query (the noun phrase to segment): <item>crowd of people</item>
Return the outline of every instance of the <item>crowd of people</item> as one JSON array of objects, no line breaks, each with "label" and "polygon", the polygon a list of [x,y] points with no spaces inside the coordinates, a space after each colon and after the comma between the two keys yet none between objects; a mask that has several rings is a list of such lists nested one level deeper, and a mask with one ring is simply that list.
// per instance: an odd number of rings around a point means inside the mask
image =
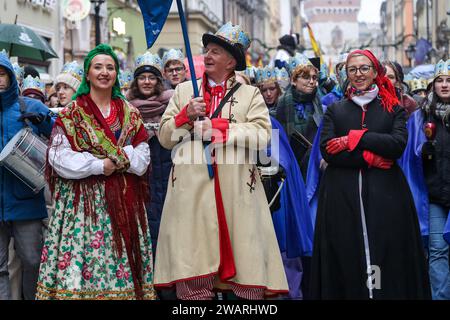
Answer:
[{"label": "crowd of people", "polygon": [[188,77],[183,51],[171,48],[161,57],[149,50],[136,58],[134,70],[120,70],[118,58],[111,46],[102,43],[88,53],[81,65],[77,60],[66,63],[48,91],[35,69],[12,64],[5,52],[0,53],[0,76],[1,150],[26,128],[47,145],[44,168],[36,173],[46,179],[45,189],[31,190],[25,174],[0,165],[0,299],[149,299],[211,300],[216,299],[311,299],[421,299],[450,300],[449,242],[450,238],[450,60],[437,62],[433,79],[406,79],[400,64],[391,60],[379,61],[370,50],[357,50],[343,54],[331,71],[317,58],[309,58],[296,50],[298,42],[296,36],[282,36],[277,54],[267,67],[257,68],[246,66],[246,52],[250,45],[250,36],[238,25],[227,23],[214,34],[203,34],[204,72],[196,81],[200,94],[195,97],[194,84]]}]

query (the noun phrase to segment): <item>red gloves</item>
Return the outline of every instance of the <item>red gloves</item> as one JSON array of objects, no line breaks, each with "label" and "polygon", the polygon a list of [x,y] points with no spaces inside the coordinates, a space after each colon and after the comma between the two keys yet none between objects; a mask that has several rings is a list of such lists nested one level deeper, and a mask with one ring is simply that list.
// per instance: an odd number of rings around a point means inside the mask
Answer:
[{"label": "red gloves", "polygon": [[363,156],[364,160],[368,163],[369,167],[374,167],[382,169],[389,169],[391,168],[393,164],[393,160],[387,159],[384,158],[369,151],[365,150],[364,152],[363,150]]},{"label": "red gloves", "polygon": [[334,138],[328,141],[326,146],[326,150],[328,154],[333,155],[341,152],[348,149],[348,136],[341,136],[343,137]]},{"label": "red gloves", "polygon": [[367,131],[367,129],[360,130],[350,130],[348,135],[337,138],[332,139],[327,142],[326,151],[331,155],[339,153],[346,150],[352,151],[356,148],[360,141],[362,137]]}]

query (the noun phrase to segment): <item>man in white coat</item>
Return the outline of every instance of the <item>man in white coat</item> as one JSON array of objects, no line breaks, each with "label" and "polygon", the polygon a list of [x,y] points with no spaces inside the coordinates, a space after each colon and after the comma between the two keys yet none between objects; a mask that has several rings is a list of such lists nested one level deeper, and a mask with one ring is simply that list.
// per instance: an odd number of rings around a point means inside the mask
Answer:
[{"label": "man in white coat", "polygon": [[[175,286],[178,299],[190,300],[205,300],[214,298],[213,290],[232,290],[237,297],[245,299],[263,299],[267,296],[288,293],[288,287],[265,193],[252,155],[266,147],[270,140],[271,128],[268,110],[258,89],[247,85],[236,86],[235,70],[245,70],[245,52],[250,44],[249,37],[240,27],[227,23],[214,34],[204,34],[202,40],[206,49],[204,76],[198,82],[200,86],[200,97],[193,98],[192,82],[179,84],[162,118],[159,139],[164,148],[172,149],[173,165],[162,216],[155,263],[155,285],[158,290]],[[207,139],[211,142],[206,152],[203,145]],[[212,161],[208,167],[205,161],[211,156]],[[218,106],[225,101],[222,109]],[[201,122],[198,117],[205,117]]]}]

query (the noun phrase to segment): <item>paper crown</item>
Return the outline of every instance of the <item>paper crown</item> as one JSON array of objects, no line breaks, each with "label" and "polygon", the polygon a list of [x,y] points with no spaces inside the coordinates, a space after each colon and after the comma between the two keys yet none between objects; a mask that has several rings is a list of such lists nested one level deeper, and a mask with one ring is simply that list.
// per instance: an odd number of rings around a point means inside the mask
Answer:
[{"label": "paper crown", "polygon": [[17,63],[13,63],[12,65],[14,73],[16,77],[16,81],[17,79],[18,83],[21,83],[23,81],[24,75],[24,67],[22,67]]},{"label": "paper crown", "polygon": [[302,54],[297,52],[294,57],[290,57],[286,66],[287,70],[291,75],[295,69],[304,66],[314,66],[311,62],[306,56]]},{"label": "paper crown", "polygon": [[22,91],[24,91],[28,89],[32,89],[40,91],[41,93],[45,95],[45,85],[43,81],[40,78],[36,77],[34,78],[30,75],[28,75],[23,81],[22,87]]},{"label": "paper crown", "polygon": [[256,73],[258,69],[259,68],[257,68],[253,66],[250,66],[248,67],[243,71],[245,75],[249,77],[251,79],[255,79],[256,77]]},{"label": "paper crown", "polygon": [[435,66],[434,79],[436,79],[438,77],[443,75],[450,76],[450,59],[446,61],[440,60]]},{"label": "paper crown", "polygon": [[131,70],[127,69],[122,71],[119,74],[119,80],[120,88],[122,89],[126,89],[130,88],[132,80],[133,80],[133,73]]},{"label": "paper crown", "polygon": [[289,75],[287,71],[283,68],[281,69],[276,68],[264,67],[265,68],[260,68],[256,70],[255,75],[255,80],[257,84],[261,84],[265,82],[276,82],[281,83],[279,82],[285,83],[283,82],[289,81]]},{"label": "paper crown", "polygon": [[247,68],[246,57],[246,52],[250,45],[251,41],[248,34],[242,30],[241,26],[237,25],[233,25],[229,22],[224,25],[214,34],[207,33],[203,34],[202,39],[203,46],[206,48],[211,42],[219,45],[229,52],[235,58],[237,63],[235,69],[235,70],[239,71],[243,71]]},{"label": "paper crown", "polygon": [[345,68],[341,68],[338,73],[339,80],[340,79],[343,83],[343,81],[347,80],[347,72]]},{"label": "paper crown", "polygon": [[72,61],[65,64],[62,69],[61,73],[55,78],[55,84],[62,83],[67,85],[76,91],[77,91],[82,81],[84,75],[84,71],[82,66],[76,61]]},{"label": "paper crown", "polygon": [[180,63],[184,63],[185,56],[184,55],[182,51],[178,49],[170,49],[164,53],[162,60],[163,67],[165,67],[168,61],[175,60],[182,62]]},{"label": "paper crown", "polygon": [[80,84],[82,80],[84,75],[84,71],[82,66],[76,61],[71,61],[73,62],[66,63],[63,67],[61,73],[65,73],[69,74],[73,77],[80,81]]},{"label": "paper crown", "polygon": [[346,63],[349,53],[347,51],[346,53],[342,53],[338,56],[338,60],[336,64],[337,65],[342,63]]},{"label": "paper crown", "polygon": [[329,76],[329,72],[328,65],[324,62],[323,61],[320,65],[319,75],[319,79],[321,80],[325,80]]},{"label": "paper crown", "polygon": [[151,66],[157,69],[161,72],[162,70],[163,64],[162,66],[162,61],[158,55],[157,54],[153,54],[147,51],[142,55],[138,56],[135,61],[135,71],[141,67],[146,66]]},{"label": "paper crown", "polygon": [[9,59],[9,55],[7,51],[5,49],[1,49],[3,50],[0,50],[0,55],[4,56],[8,59]]},{"label": "paper crown", "polygon": [[413,92],[419,90],[426,90],[428,85],[428,81],[424,79],[419,79],[415,78],[408,81],[407,82],[410,88],[410,91]]},{"label": "paper crown", "polygon": [[249,47],[251,42],[249,35],[244,31],[240,25],[233,25],[230,21],[221,27],[214,35],[220,38],[233,45],[240,44],[246,51]]}]

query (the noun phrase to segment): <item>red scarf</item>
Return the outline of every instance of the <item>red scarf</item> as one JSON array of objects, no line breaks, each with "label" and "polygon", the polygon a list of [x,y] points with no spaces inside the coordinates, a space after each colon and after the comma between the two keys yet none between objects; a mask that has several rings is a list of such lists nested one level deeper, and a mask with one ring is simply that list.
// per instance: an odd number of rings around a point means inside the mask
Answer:
[{"label": "red scarf", "polygon": [[[223,86],[219,84],[214,87],[210,87],[206,73],[204,73],[202,83],[202,88],[203,98],[206,105],[206,114],[211,117],[224,97],[226,93],[227,89],[227,81],[235,74],[232,73],[227,77]],[[221,113],[217,116],[220,117]]]}]

